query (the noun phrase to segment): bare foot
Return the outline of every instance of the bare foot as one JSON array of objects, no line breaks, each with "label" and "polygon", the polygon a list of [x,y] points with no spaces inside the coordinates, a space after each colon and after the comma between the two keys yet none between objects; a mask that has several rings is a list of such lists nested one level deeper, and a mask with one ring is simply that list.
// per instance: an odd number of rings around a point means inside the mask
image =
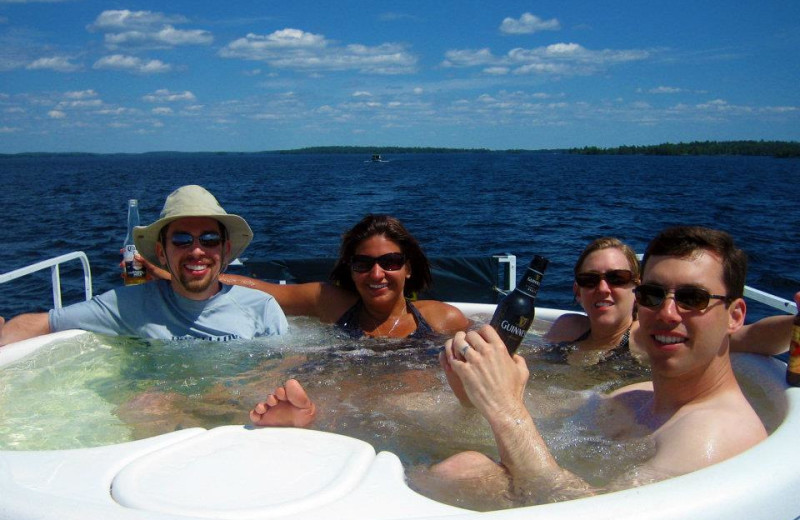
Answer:
[{"label": "bare foot", "polygon": [[258,403],[250,413],[250,419],[254,425],[259,426],[305,427],[312,423],[316,415],[316,408],[299,382],[294,379],[289,379],[283,386],[279,387],[262,402]]}]

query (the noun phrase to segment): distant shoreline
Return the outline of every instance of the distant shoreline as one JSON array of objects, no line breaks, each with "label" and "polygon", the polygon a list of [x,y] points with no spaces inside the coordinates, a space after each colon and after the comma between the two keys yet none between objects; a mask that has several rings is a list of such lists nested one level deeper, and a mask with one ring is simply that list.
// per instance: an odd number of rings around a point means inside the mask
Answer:
[{"label": "distant shoreline", "polygon": [[382,155],[405,154],[438,154],[461,153],[500,154],[566,154],[589,155],[641,155],[682,156],[691,155],[770,156],[780,158],[800,157],[800,142],[792,141],[697,141],[686,143],[664,143],[656,145],[626,146],[603,148],[592,146],[580,148],[548,149],[520,149],[492,150],[483,148],[409,147],[381,146],[326,146],[306,147],[297,149],[247,152],[219,151],[195,152],[163,151],[132,153],[53,152],[25,152],[10,154],[0,154],[0,158],[29,157],[50,157],[133,156],[176,155],[194,155],[239,156],[277,154],[336,154],[369,155],[378,153]]}]

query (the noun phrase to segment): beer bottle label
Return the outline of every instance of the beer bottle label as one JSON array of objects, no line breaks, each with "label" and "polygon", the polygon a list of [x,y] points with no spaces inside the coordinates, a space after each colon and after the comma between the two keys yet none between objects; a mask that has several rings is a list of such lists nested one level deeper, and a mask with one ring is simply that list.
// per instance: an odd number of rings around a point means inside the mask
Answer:
[{"label": "beer bottle label", "polygon": [[125,267],[125,276],[128,278],[143,278],[145,275],[142,263],[135,259],[136,249],[135,245],[130,244],[125,246],[123,255]]},{"label": "beer bottle label", "polygon": [[525,275],[517,286],[520,291],[532,298],[536,297],[544,274],[529,267]]}]

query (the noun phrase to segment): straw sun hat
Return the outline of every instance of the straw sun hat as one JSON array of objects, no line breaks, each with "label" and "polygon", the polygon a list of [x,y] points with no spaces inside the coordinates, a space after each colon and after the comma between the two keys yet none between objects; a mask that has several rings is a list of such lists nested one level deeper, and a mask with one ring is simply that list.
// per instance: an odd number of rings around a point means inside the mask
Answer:
[{"label": "straw sun hat", "polygon": [[156,244],[163,227],[176,220],[188,217],[205,217],[215,219],[225,226],[231,247],[230,256],[226,261],[230,261],[237,258],[246,248],[253,237],[253,232],[245,220],[240,216],[227,213],[212,194],[202,187],[197,185],[189,185],[178,188],[167,197],[159,219],[148,226],[138,226],[134,228],[134,239],[137,250],[144,258],[156,265],[161,264],[156,253]]}]

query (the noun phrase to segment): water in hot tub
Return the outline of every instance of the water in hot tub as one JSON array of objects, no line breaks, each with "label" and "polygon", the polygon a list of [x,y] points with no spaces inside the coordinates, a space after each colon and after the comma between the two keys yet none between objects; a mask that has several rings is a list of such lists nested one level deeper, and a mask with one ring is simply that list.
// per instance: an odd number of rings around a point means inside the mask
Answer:
[{"label": "water in hot tub", "polygon": [[[226,424],[248,424],[248,410],[287,378],[294,377],[303,384],[320,412],[313,428],[352,436],[371,443],[378,450],[395,452],[407,467],[434,463],[463,450],[475,450],[497,457],[490,428],[477,412],[461,407],[449,388],[436,359],[444,339],[419,341],[405,340],[345,340],[330,327],[306,318],[289,318],[294,334],[284,337],[222,343],[198,341],[161,342],[87,334],[45,346],[40,351],[0,371],[0,450],[64,449],[114,444],[197,426],[208,428]],[[549,324],[536,322],[519,352],[527,359],[531,374],[527,390],[528,406],[553,453],[564,467],[578,471],[595,485],[602,485],[651,455],[653,447],[647,438],[631,441],[605,438],[591,413],[598,394],[647,377],[647,370],[633,365],[584,368],[552,361],[540,337]],[[489,316],[472,316],[479,323]]]}]

